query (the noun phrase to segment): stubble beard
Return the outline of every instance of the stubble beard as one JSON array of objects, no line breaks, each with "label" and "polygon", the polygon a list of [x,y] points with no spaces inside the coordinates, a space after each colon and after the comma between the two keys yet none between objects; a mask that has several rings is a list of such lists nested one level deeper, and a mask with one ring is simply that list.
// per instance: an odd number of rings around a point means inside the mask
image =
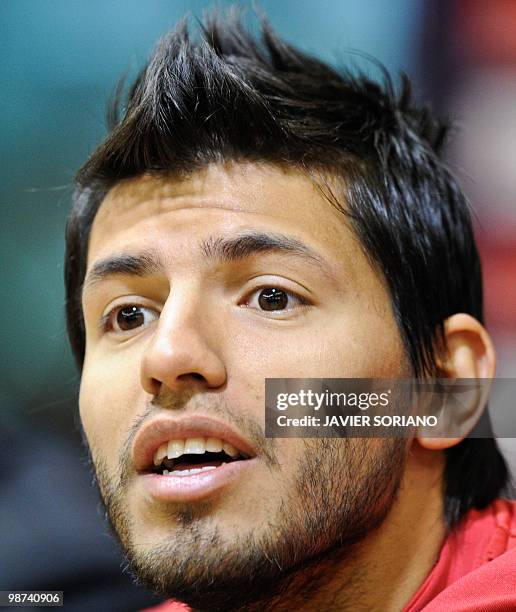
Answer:
[{"label": "stubble beard", "polygon": [[304,441],[304,452],[295,472],[295,486],[283,496],[266,524],[249,526],[249,531],[228,541],[210,518],[209,504],[176,509],[171,517],[171,534],[158,545],[142,550],[134,543],[132,519],[128,514],[123,480],[113,481],[103,460],[96,459],[96,476],[109,520],[124,549],[128,568],[139,584],[166,598],[172,598],[187,603],[196,610],[213,611],[283,609],[283,602],[288,601],[289,610],[296,598],[306,599],[306,593],[314,593],[325,586],[333,564],[353,563],[350,557],[355,545],[381,525],[392,507],[402,478],[407,450],[407,440],[323,439]]}]

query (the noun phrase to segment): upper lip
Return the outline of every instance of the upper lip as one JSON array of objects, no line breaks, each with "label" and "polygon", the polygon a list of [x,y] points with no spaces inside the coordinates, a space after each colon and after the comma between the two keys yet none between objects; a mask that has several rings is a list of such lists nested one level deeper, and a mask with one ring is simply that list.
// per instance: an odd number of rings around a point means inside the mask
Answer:
[{"label": "upper lip", "polygon": [[210,417],[196,415],[177,419],[169,417],[157,417],[145,423],[138,431],[134,439],[132,447],[132,458],[135,469],[140,472],[145,471],[153,467],[153,457],[160,445],[172,439],[185,439],[191,437],[218,438],[230,443],[242,454],[253,458],[256,454],[248,441],[227,424]]}]

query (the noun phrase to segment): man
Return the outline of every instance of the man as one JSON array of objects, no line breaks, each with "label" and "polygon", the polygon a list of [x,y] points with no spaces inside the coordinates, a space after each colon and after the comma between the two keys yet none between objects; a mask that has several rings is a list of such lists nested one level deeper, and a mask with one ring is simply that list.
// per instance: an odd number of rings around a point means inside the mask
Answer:
[{"label": "man", "polygon": [[[498,498],[507,482],[507,469],[493,439],[438,439],[417,435],[410,439],[271,439],[264,436],[264,380],[269,377],[391,378],[428,377],[489,378],[494,376],[496,356],[483,324],[480,266],[465,199],[439,156],[445,129],[410,100],[407,82],[398,98],[391,87],[337,72],[283,42],[263,23],[261,43],[245,31],[235,16],[225,20],[215,15],[205,21],[200,42],[192,42],[185,23],[165,38],[132,87],[122,117],[114,113],[111,133],[78,174],[76,199],[67,230],[66,288],[69,335],[81,370],[80,414],[109,518],[126,551],[130,567],[141,582],[164,596],[201,610],[385,610],[506,609],[516,605],[514,583],[516,518],[513,503]],[[181,607],[172,601],[163,610]]]}]

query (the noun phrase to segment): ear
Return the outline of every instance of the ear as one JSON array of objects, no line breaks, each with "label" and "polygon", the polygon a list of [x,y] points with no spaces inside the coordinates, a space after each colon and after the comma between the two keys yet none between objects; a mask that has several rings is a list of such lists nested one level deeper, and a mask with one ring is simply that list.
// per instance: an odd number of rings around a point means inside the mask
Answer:
[{"label": "ear", "polygon": [[[457,444],[463,439],[479,420],[484,410],[489,389],[489,380],[494,377],[496,368],[496,359],[494,347],[491,338],[481,323],[470,315],[461,313],[449,317],[444,324],[444,332],[447,349],[445,355],[437,360],[440,376],[449,379],[488,379],[485,384],[479,384],[477,390],[464,401],[449,410],[457,412],[451,414],[455,423],[460,423],[459,430],[465,434],[457,437],[440,438],[425,436],[423,431],[419,431],[417,438],[420,445],[428,449],[438,450],[448,448]],[[454,431],[455,427],[447,430]]]},{"label": "ear", "polygon": [[488,333],[481,323],[470,315],[461,313],[449,317],[444,324],[444,330],[447,347],[447,352],[444,359],[438,359],[438,366],[444,377],[453,378],[493,378],[495,374],[496,364],[495,350],[491,339]]}]

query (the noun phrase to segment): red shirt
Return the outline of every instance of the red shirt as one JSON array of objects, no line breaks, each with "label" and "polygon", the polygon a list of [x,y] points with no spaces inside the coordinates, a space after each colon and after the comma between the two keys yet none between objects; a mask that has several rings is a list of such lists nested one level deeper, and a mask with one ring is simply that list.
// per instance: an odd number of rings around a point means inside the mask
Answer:
[{"label": "red shirt", "polygon": [[[449,534],[443,546],[438,560],[421,586],[404,608],[402,612],[505,612],[516,612],[516,501],[498,499],[482,511],[472,510],[467,513],[456,530]],[[187,606],[178,602],[169,601],[148,610],[154,612],[184,612],[190,610]]]},{"label": "red shirt", "polygon": [[444,544],[436,564],[420,588],[404,608],[403,612],[439,612],[451,610],[455,612],[512,612],[516,611],[516,501],[497,499],[487,508],[481,511],[473,510],[469,511],[456,530],[451,532]]}]

